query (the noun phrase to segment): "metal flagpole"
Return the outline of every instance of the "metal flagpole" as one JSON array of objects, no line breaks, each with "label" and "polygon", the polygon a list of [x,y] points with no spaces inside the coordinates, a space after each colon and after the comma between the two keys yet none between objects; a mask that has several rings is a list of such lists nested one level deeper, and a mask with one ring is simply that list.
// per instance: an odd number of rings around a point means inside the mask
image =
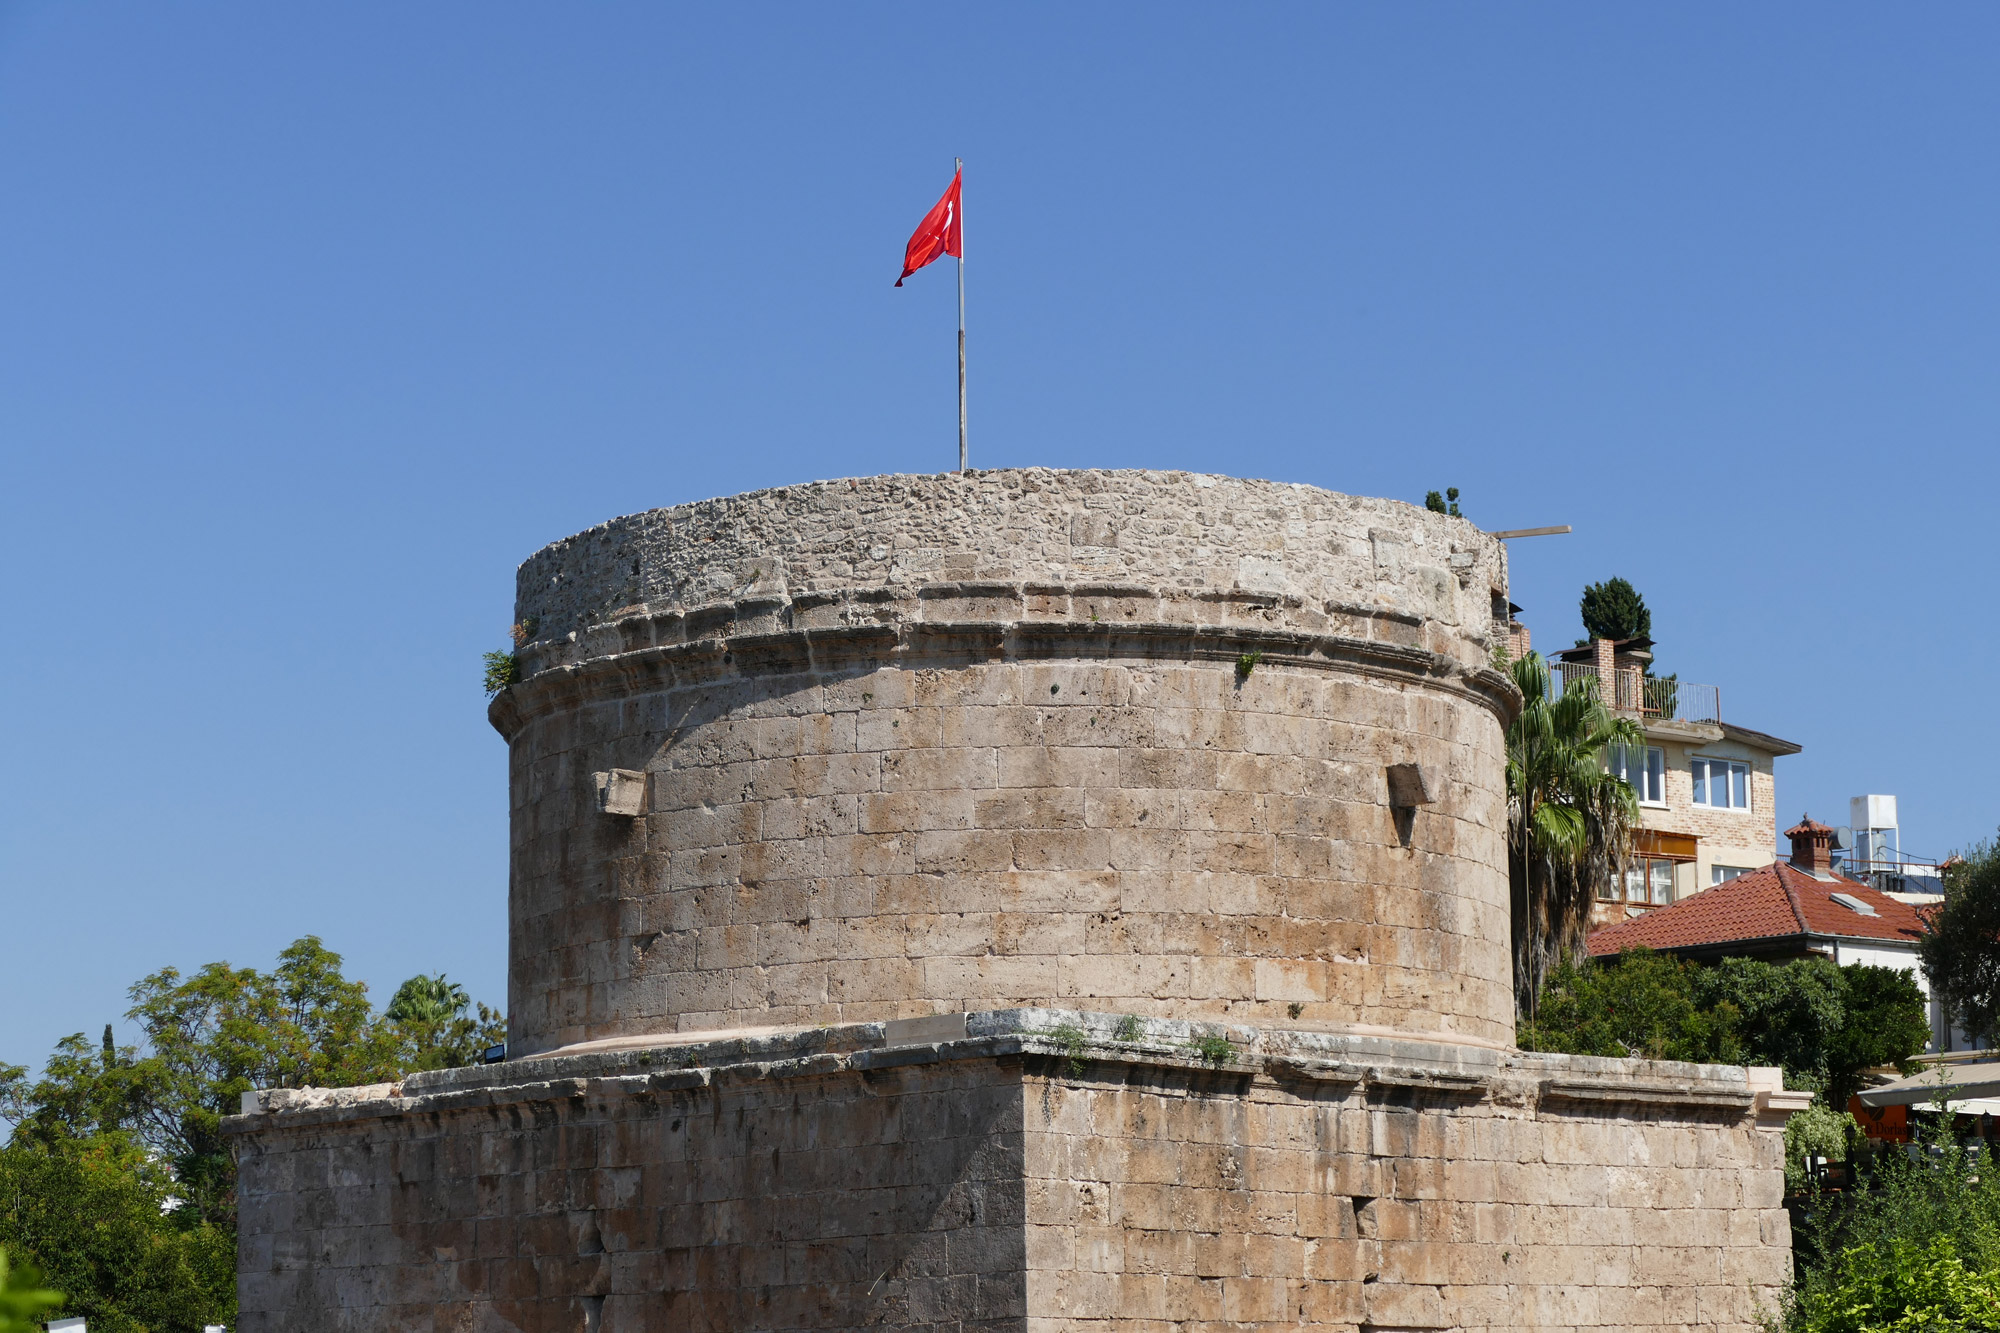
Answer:
[{"label": "metal flagpole", "polygon": [[[960,235],[960,252],[958,256],[958,303],[959,307],[958,360],[959,453],[959,471],[968,471],[966,391],[965,274],[965,261],[963,251],[963,201],[961,184],[958,204],[959,216],[956,220]],[[962,158],[955,158],[955,178],[962,177]]]}]

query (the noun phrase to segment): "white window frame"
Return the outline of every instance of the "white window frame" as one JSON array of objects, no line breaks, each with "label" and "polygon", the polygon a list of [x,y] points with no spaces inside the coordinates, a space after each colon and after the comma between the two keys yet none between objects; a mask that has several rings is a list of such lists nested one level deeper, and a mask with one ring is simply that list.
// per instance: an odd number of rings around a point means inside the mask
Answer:
[{"label": "white window frame", "polygon": [[[1711,883],[1709,887],[1715,887],[1728,882],[1732,879],[1750,872],[1753,868],[1728,865],[1717,863],[1711,863]],[[1724,875],[1725,870],[1730,873]]]},{"label": "white window frame", "polygon": [[[1614,745],[1608,748],[1607,763],[1609,770],[1632,787],[1640,805],[1658,808],[1666,808],[1665,756],[1662,747]],[[1647,796],[1641,783],[1633,782],[1629,770],[1629,757],[1634,750],[1643,752],[1645,769],[1641,776],[1648,779],[1658,779],[1658,796],[1651,799]]]},{"label": "white window frame", "polygon": [[[1753,813],[1755,765],[1739,759],[1695,755],[1690,759],[1690,801],[1694,808],[1744,814]],[[1700,800],[1695,795],[1695,782],[1693,770],[1698,765],[1708,766],[1701,784],[1712,793],[1714,768],[1721,767],[1728,776],[1727,781],[1733,803],[1735,783],[1733,769],[1743,769],[1743,805],[1717,804],[1710,800]]]}]

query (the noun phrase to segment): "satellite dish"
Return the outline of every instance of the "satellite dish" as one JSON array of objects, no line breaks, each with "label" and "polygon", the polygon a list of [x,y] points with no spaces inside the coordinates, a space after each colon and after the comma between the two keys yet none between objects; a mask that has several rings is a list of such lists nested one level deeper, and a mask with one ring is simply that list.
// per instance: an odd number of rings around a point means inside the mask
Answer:
[{"label": "satellite dish", "polygon": [[1851,849],[1853,845],[1853,836],[1852,829],[1846,825],[1834,828],[1832,836],[1832,849],[1845,851]]}]

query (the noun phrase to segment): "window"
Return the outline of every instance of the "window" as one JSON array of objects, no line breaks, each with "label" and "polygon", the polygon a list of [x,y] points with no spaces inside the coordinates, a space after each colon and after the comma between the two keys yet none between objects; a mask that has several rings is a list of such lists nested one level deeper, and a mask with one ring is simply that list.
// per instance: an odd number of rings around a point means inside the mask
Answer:
[{"label": "window", "polygon": [[1724,883],[1748,872],[1750,868],[1716,864],[1711,866],[1711,887]]},{"label": "window", "polygon": [[1696,758],[1691,763],[1694,805],[1716,808],[1746,810],[1750,808],[1749,778],[1750,766],[1745,763],[1715,759]]},{"label": "window", "polygon": [[1600,885],[1598,896],[1602,900],[1612,902],[1623,901],[1630,905],[1656,906],[1670,904],[1673,898],[1674,862],[1665,859],[1634,856],[1628,864],[1621,884],[1615,878]]},{"label": "window", "polygon": [[1616,745],[1609,749],[1609,770],[1624,780],[1632,787],[1639,801],[1648,804],[1664,804],[1664,753],[1658,747],[1631,747]]}]

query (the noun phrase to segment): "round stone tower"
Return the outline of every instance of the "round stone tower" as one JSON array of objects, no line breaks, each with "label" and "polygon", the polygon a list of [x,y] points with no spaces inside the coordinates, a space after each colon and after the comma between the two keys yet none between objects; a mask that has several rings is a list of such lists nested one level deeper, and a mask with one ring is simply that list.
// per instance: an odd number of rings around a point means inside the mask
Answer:
[{"label": "round stone tower", "polygon": [[490,710],[511,751],[510,1048],[517,1055],[607,1039],[882,1020],[1021,1005],[1511,1043],[1503,730],[1519,698],[1491,661],[1491,634],[1506,619],[1504,547],[1460,518],[1301,486],[1178,473],[1029,470],[840,480],[764,491],[620,518],[539,551],[519,569],[520,678]]}]

